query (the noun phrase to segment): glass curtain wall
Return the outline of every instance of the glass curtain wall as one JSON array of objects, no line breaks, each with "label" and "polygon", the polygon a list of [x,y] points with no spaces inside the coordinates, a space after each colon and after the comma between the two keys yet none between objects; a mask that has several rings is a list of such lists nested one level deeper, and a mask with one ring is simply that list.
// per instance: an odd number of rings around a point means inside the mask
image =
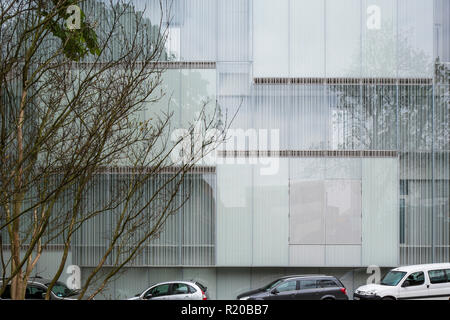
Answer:
[{"label": "glass curtain wall", "polygon": [[[261,0],[205,1],[172,0],[163,2],[171,11],[171,22],[167,47],[169,61],[215,61],[215,69],[206,74],[200,71],[197,81],[191,71],[170,71],[166,76],[173,80],[175,101],[179,98],[179,120],[182,125],[192,110],[184,111],[185,101],[194,95],[185,93],[196,80],[198,86],[205,79],[207,90],[198,91],[198,97],[214,93],[222,112],[233,118],[231,128],[249,133],[264,130],[277,133],[279,140],[272,150],[281,151],[359,151],[396,152],[399,167],[397,201],[399,217],[396,243],[391,246],[400,245],[400,263],[414,263],[449,260],[449,251],[448,76],[436,81],[434,60],[438,55],[441,61],[448,59],[446,45],[448,36],[448,0],[406,0],[340,0],[287,0],[279,1]],[[226,144],[225,151],[251,151],[266,150],[272,147],[271,141],[264,145],[251,143],[247,137],[244,144]],[[159,1],[135,1],[136,8],[145,9],[150,20],[158,21]],[[238,233],[238,226],[243,220],[236,218],[235,224],[229,226],[230,235],[236,234],[236,240],[246,236]],[[222,188],[238,188],[239,181],[219,178]],[[258,190],[253,178],[249,178],[248,194]],[[264,185],[270,184],[270,178],[262,176],[256,183]],[[285,200],[281,194],[274,204]],[[247,169],[253,171],[257,168],[250,165]]]},{"label": "glass curtain wall", "polygon": [[[433,64],[438,56],[441,62],[449,61],[449,0],[280,0],[163,0],[163,16],[158,0],[134,0],[134,5],[152,23],[170,21],[164,59],[174,64],[164,73],[165,89],[171,98],[164,100],[146,115],[167,106],[176,113],[176,122],[182,127],[198,110],[197,105],[206,97],[216,100],[223,113],[232,118],[231,129],[275,132],[274,139],[265,144],[227,145],[225,151],[282,151],[367,151],[394,152],[398,163],[398,191],[395,195],[399,216],[396,245],[400,244],[400,264],[406,264],[450,260],[449,160],[449,64]],[[282,178],[259,176],[261,167],[251,166],[245,158],[244,164],[237,169],[217,167],[217,172],[235,171],[243,174],[238,180],[225,175],[218,177],[217,188],[228,188],[230,193],[215,195],[215,172],[189,175],[189,184],[194,196],[178,215],[171,217],[164,232],[145,248],[135,265],[212,265],[216,264],[215,231],[221,221],[220,195],[237,205],[226,214],[234,215],[227,228],[228,236],[244,247],[256,246],[247,235],[240,232],[244,224],[251,224],[249,206],[259,205],[242,196],[256,192],[266,208],[271,208],[268,217],[258,216],[260,238],[276,218],[277,209],[285,213],[289,204],[284,192],[289,192],[289,185]],[[77,233],[73,262],[86,266],[95,264],[109,230],[107,221],[98,221]],[[104,175],[97,179],[103,180],[101,190],[92,191],[89,197],[107,197],[117,177]],[[86,5],[88,16],[98,16],[101,21],[108,22],[103,3],[91,0]],[[178,62],[213,62],[210,69],[176,68]],[[248,262],[245,252],[232,252],[230,248],[222,248],[227,259]],[[358,161],[358,167],[369,166],[371,180],[375,179],[380,169],[370,158],[365,165]],[[289,178],[289,161],[280,161],[280,176]],[[277,253],[273,261],[287,261],[285,253]],[[289,232],[288,228],[274,224],[285,232]],[[265,261],[270,264],[272,257],[264,257]],[[152,190],[150,185],[145,194],[150,195]],[[132,22],[123,23],[133,29]]]}]

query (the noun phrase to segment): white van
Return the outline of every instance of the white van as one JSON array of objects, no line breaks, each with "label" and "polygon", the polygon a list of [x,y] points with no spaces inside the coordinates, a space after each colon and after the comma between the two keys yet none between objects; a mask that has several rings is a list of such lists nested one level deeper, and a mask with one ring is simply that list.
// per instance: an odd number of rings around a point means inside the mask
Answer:
[{"label": "white van", "polygon": [[385,275],[379,284],[370,284],[359,287],[354,291],[354,300],[378,299],[389,300],[414,299],[450,300],[450,263],[440,263],[438,264],[431,264],[404,266],[393,269]]}]

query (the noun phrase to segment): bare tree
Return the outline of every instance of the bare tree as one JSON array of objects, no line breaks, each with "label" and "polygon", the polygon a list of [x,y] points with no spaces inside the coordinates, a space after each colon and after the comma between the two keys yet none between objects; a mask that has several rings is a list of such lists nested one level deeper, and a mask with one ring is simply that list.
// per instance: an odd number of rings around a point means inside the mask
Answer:
[{"label": "bare tree", "polygon": [[[1,124],[0,141],[1,164],[0,173],[0,215],[2,279],[1,294],[10,282],[12,299],[24,299],[27,282],[44,250],[55,241],[62,245],[62,258],[46,295],[46,299],[63,271],[75,233],[85,224],[101,216],[107,215],[112,223],[107,245],[82,287],[80,299],[90,290],[89,299],[98,294],[114,276],[137,256],[143,246],[158,235],[170,215],[178,212],[190,195],[179,188],[191,170],[222,141],[227,125],[215,101],[200,102],[199,113],[185,128],[185,134],[173,140],[173,112],[162,110],[156,104],[164,94],[161,85],[164,62],[171,56],[164,50],[170,19],[161,18],[156,24],[125,1],[113,1],[108,5],[87,1],[65,0],[13,0],[1,2],[0,9],[1,30],[0,99]],[[119,174],[121,178],[108,201],[87,206],[87,194],[101,184],[101,177],[106,174]],[[72,4],[82,8],[79,29],[67,30],[66,23],[70,17]],[[106,264],[110,267],[93,289],[94,280]],[[97,11],[90,22],[85,14],[94,4]],[[141,195],[150,183],[153,187],[150,197],[145,198]],[[160,2],[161,17],[166,15],[168,6]],[[161,173],[171,173],[164,179],[160,179]]]}]

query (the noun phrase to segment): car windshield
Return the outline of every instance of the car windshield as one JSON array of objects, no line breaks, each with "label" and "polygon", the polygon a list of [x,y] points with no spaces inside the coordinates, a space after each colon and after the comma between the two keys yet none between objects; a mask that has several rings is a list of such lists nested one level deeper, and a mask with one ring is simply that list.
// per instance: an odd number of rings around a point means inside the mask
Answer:
[{"label": "car windshield", "polygon": [[275,287],[283,281],[284,280],[279,279],[277,280],[276,280],[261,288],[262,291],[269,291]]},{"label": "car windshield", "polygon": [[404,276],[405,276],[406,272],[396,271],[390,271],[384,276],[380,283],[381,285],[392,286],[396,286],[401,280]]},{"label": "car windshield", "polygon": [[[77,294],[77,292],[68,288],[64,283],[60,282],[56,282],[52,289],[52,291],[56,296],[61,297],[68,297]],[[50,283],[45,284],[48,286]]]}]

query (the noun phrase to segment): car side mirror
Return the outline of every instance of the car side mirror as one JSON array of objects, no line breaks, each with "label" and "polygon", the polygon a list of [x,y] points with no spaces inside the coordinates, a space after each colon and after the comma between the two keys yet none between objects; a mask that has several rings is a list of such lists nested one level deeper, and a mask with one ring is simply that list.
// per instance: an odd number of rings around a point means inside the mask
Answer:
[{"label": "car side mirror", "polygon": [[43,292],[41,294],[41,298],[45,300],[46,294],[47,293]]},{"label": "car side mirror", "polygon": [[270,293],[275,295],[279,293],[279,291],[275,288],[271,291],[272,292]]},{"label": "car side mirror", "polygon": [[406,287],[410,286],[410,281],[409,280],[405,280],[402,285],[402,287]]},{"label": "car side mirror", "polygon": [[150,293],[146,295],[145,294],[144,299],[151,299],[152,298],[152,294]]}]

